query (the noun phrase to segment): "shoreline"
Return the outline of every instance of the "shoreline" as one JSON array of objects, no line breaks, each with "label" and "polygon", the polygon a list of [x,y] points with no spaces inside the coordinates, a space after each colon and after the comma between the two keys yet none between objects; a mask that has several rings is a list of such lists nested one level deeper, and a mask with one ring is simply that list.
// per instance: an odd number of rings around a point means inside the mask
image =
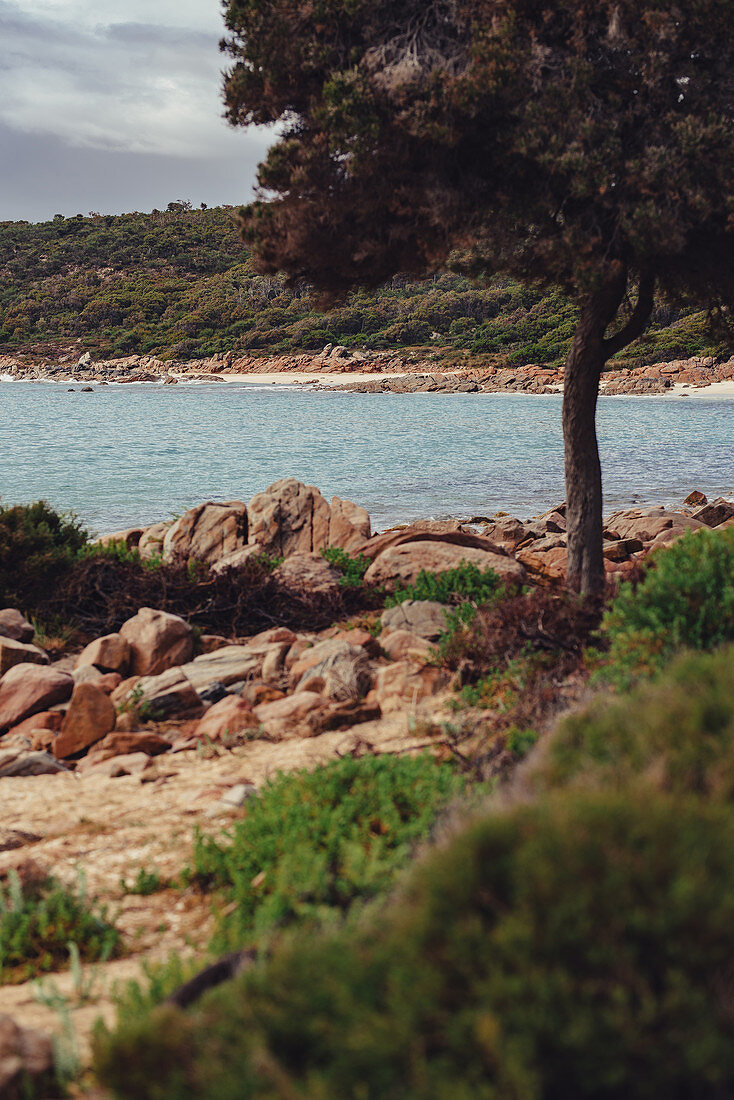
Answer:
[{"label": "shoreline", "polygon": [[[497,395],[551,396],[563,394],[563,386],[544,387],[542,392],[512,388],[483,389],[478,386],[470,389],[458,388],[429,388],[406,386],[403,380],[408,376],[396,376],[390,373],[333,372],[329,373],[279,371],[258,373],[228,373],[209,378],[193,376],[185,372],[171,372],[168,378],[183,386],[194,386],[218,384],[297,388],[313,392],[414,393],[473,393]],[[676,382],[662,391],[648,392],[607,392],[603,383],[598,396],[650,396],[678,398],[734,399],[734,378],[699,384]],[[167,384],[166,377],[140,379],[118,380],[72,378],[58,379],[46,377],[16,377],[7,373],[0,373],[0,383],[46,384],[69,387],[69,382],[82,383],[94,390],[102,386],[143,385],[161,386]],[[445,377],[449,380],[454,377],[461,383],[464,372],[446,372]],[[410,378],[417,383],[431,376],[419,374]]]}]

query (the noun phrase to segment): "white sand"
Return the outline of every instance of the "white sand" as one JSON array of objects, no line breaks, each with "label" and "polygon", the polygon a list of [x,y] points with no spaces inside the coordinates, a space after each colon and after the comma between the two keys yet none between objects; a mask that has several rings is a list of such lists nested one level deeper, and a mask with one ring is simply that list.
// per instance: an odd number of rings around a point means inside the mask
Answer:
[{"label": "white sand", "polygon": [[734,380],[728,380],[713,383],[708,386],[700,388],[685,384],[678,383],[673,385],[669,392],[671,396],[676,397],[686,396],[694,398],[713,398],[717,399],[724,398],[734,398]]}]

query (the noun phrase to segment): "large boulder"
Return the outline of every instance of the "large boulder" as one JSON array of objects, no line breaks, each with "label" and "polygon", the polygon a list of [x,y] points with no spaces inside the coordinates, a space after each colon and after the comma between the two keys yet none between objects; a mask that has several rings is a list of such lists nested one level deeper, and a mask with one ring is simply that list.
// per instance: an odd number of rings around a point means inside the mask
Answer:
[{"label": "large boulder", "polygon": [[154,676],[170,668],[184,664],[193,657],[193,633],[191,627],[180,617],[155,609],[144,607],[121,627],[119,634],[130,645],[130,672],[140,676]]},{"label": "large boulder", "polygon": [[15,665],[0,680],[0,730],[17,725],[24,719],[55,705],[66,702],[71,696],[74,685],[72,675],[53,668],[29,663]]},{"label": "large boulder", "polygon": [[331,546],[340,546],[352,550],[370,536],[370,521],[366,511],[353,503],[334,497],[330,506],[316,487],[306,485],[293,478],[285,478],[271,485],[265,491],[255,495],[247,506],[249,525],[248,543],[259,547],[264,553],[286,557],[294,553],[313,553]]},{"label": "large boulder", "polygon": [[407,631],[429,641],[436,641],[447,629],[447,621],[446,614],[449,609],[443,604],[436,601],[418,601],[409,599],[384,611],[381,617],[382,636],[394,631]]},{"label": "large boulder", "polygon": [[162,521],[151,525],[144,529],[138,543],[138,551],[143,559],[148,560],[155,558],[162,558],[164,538],[172,524],[170,521]]},{"label": "large boulder", "polygon": [[13,640],[4,636],[0,636],[0,676],[6,672],[15,665],[25,663],[48,664],[48,657],[44,651],[33,645]]},{"label": "large boulder", "polygon": [[25,618],[19,610],[12,608],[5,608],[0,611],[0,636],[24,643],[32,642],[34,635],[34,627]]},{"label": "large boulder", "polygon": [[235,740],[258,729],[259,723],[250,704],[237,695],[228,695],[211,707],[197,725],[193,736],[202,739],[225,742],[231,745]]},{"label": "large boulder", "polygon": [[154,676],[140,678],[136,682],[126,681],[113,693],[113,700],[125,707],[133,706],[144,720],[148,717],[158,720],[171,716],[200,711],[202,707],[202,700],[181,667],[172,667]]},{"label": "large boulder", "polygon": [[710,527],[717,527],[734,517],[734,503],[728,501],[723,498],[718,498],[710,503],[706,503],[695,512],[693,518],[698,520]]},{"label": "large boulder", "polygon": [[53,742],[53,753],[57,760],[73,756],[99,741],[114,729],[116,718],[115,709],[108,695],[100,688],[93,683],[83,682],[75,686],[69,707],[64,718],[60,732]]},{"label": "large boulder", "polygon": [[338,594],[341,586],[342,574],[330,564],[324,557],[317,553],[296,552],[288,557],[273,573],[273,578],[288,587],[323,596],[333,596]]},{"label": "large boulder", "polygon": [[389,547],[380,553],[365,573],[365,583],[384,586],[389,590],[415,583],[421,571],[438,574],[452,570],[463,564],[476,565],[480,570],[493,569],[504,583],[522,583],[526,578],[526,572],[522,564],[505,555],[473,546],[459,545],[441,541],[416,541]]},{"label": "large boulder", "polygon": [[124,676],[129,666],[131,652],[129,643],[120,633],[113,633],[99,638],[90,643],[82,652],[77,659],[75,666],[77,668],[86,665],[92,665],[104,672],[117,672]]},{"label": "large boulder", "polygon": [[302,692],[314,691],[336,701],[355,700],[361,698],[369,688],[371,683],[371,673],[366,652],[363,648],[343,642],[330,643],[332,648],[322,659],[305,671],[298,682],[296,690]]},{"label": "large boulder", "polygon": [[190,560],[213,564],[244,548],[247,544],[248,528],[247,506],[242,502],[234,501],[223,503],[206,502],[189,510],[168,528],[163,539],[163,556],[165,560]]}]

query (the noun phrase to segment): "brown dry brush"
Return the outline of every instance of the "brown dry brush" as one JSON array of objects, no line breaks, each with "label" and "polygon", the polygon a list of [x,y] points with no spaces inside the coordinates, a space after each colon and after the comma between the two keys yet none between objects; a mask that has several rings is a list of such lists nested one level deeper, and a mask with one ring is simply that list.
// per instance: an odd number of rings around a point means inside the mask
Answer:
[{"label": "brown dry brush", "polygon": [[559,590],[535,589],[528,593],[515,596],[479,611],[473,622],[446,643],[443,659],[447,667],[455,671],[461,684],[474,685],[489,677],[500,677],[521,663],[523,687],[520,691],[498,688],[497,705],[481,726],[489,725],[494,735],[513,728],[543,731],[557,712],[569,702],[569,680],[585,680],[584,653],[590,642],[601,644],[596,634],[604,606],[602,601],[582,598]]},{"label": "brown dry brush", "polygon": [[216,575],[205,566],[190,567],[183,563],[164,564],[152,569],[106,557],[89,557],[76,562],[52,589],[36,600],[31,614],[45,621],[73,623],[81,633],[95,636],[116,630],[143,606],[154,607],[180,616],[207,633],[215,633],[230,637],[251,635],[275,626],[284,626],[294,630],[317,631],[351,615],[381,607],[381,598],[370,588],[344,588],[330,594],[315,593],[305,584],[281,584],[265,565],[254,560]]}]

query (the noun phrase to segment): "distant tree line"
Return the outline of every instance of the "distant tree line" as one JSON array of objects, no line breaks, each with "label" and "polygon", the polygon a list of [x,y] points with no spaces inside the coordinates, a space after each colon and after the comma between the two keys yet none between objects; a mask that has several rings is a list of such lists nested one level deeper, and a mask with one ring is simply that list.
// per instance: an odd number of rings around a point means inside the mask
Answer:
[{"label": "distant tree line", "polygon": [[[396,278],[374,292],[355,292],[346,303],[326,313],[316,310],[307,288],[286,291],[283,278],[258,275],[240,238],[231,208],[195,209],[187,200],[176,200],[164,210],[115,216],[94,213],[68,218],[58,215],[48,223],[0,222],[0,351],[7,353],[77,339],[98,358],[149,353],[165,359],[195,359],[226,351],[261,354],[317,351],[329,342],[356,348],[381,350],[419,348],[429,350],[448,362],[468,354],[503,364],[560,364],[567,354],[576,318],[575,305],[562,293],[537,290],[504,277],[481,287],[465,277],[446,272],[418,281]],[[717,352],[703,314],[659,306],[651,330],[624,353],[625,359],[639,362]]]}]

